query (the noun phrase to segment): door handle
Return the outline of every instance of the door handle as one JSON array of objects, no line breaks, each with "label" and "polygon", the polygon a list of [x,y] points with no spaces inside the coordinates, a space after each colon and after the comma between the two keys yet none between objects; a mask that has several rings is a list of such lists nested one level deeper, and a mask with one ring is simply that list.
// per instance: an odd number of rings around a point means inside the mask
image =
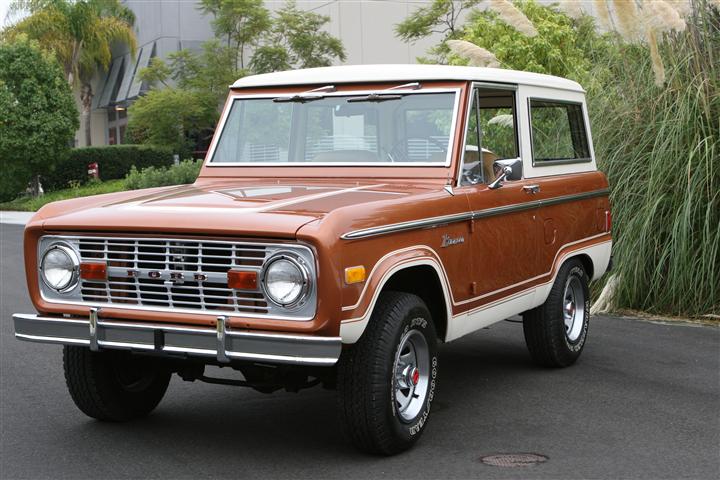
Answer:
[{"label": "door handle", "polygon": [[527,193],[532,194],[537,194],[540,190],[540,185],[534,184],[536,185],[529,185],[523,186],[523,190]]}]

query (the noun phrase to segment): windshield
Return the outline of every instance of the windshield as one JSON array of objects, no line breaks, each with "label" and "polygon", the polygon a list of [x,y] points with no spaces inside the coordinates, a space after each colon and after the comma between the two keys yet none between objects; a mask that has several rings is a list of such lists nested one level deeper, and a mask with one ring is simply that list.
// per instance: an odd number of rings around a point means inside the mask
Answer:
[{"label": "windshield", "polygon": [[354,164],[445,165],[449,162],[450,138],[454,127],[455,93],[402,93],[388,92],[388,94],[315,96],[301,96],[270,98],[242,98],[234,100],[211,158],[211,164]]}]

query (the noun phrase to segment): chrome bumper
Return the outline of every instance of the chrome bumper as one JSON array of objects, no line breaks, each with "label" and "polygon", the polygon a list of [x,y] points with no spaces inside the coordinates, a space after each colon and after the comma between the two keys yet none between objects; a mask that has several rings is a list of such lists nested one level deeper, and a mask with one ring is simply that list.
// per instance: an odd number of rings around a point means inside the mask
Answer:
[{"label": "chrome bumper", "polygon": [[25,341],[72,345],[88,346],[91,350],[120,349],[201,357],[212,357],[225,364],[233,360],[302,365],[327,366],[335,364],[339,358],[342,346],[340,337],[328,337],[237,331],[226,328],[224,317],[218,317],[216,328],[179,326],[107,320],[98,320],[98,310],[92,309],[89,318],[48,317],[31,314],[13,314],[15,337]]}]

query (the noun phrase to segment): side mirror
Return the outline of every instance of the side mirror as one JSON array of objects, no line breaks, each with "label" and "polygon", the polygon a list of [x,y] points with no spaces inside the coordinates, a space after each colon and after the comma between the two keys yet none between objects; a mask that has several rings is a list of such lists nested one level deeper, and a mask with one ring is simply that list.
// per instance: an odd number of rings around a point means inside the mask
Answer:
[{"label": "side mirror", "polygon": [[502,171],[493,182],[488,185],[488,189],[496,189],[502,186],[502,182],[508,178],[512,173],[512,168],[509,166],[502,167]]},{"label": "side mirror", "polygon": [[504,180],[520,180],[522,177],[522,163],[521,159],[517,158],[515,159],[498,160],[493,163],[493,169],[501,172],[492,183],[488,185],[488,189],[496,189],[502,186]]}]

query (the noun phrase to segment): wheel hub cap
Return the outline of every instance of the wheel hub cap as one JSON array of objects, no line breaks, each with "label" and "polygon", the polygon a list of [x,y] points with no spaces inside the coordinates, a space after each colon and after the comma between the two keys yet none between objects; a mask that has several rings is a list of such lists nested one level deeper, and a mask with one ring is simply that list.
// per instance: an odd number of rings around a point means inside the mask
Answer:
[{"label": "wheel hub cap", "polygon": [[418,384],[419,378],[419,369],[415,368],[413,368],[411,375],[411,381],[413,385],[414,386],[416,386]]},{"label": "wheel hub cap", "polygon": [[417,330],[411,330],[404,335],[400,342],[394,365],[394,391],[395,409],[401,419],[407,422],[412,421],[420,412],[423,406],[428,392],[430,368],[428,345],[422,333]]},{"label": "wheel hub cap", "polygon": [[565,287],[563,307],[563,313],[565,328],[567,339],[571,342],[575,342],[580,338],[585,320],[585,295],[584,290],[580,281],[576,276],[571,276],[568,280]]}]

